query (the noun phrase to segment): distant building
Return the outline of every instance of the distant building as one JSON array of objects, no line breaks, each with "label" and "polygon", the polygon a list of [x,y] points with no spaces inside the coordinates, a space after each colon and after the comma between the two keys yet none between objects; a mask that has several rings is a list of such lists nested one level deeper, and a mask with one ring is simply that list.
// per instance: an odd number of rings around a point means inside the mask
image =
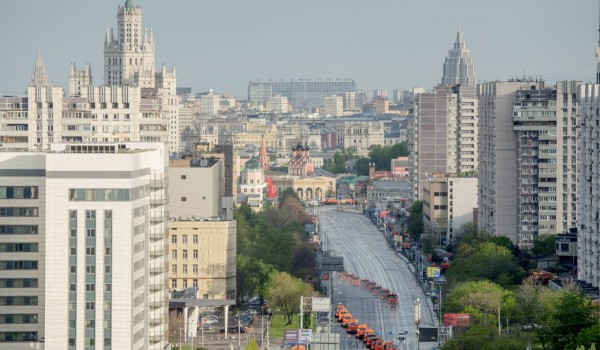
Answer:
[{"label": "distant building", "polygon": [[400,177],[410,179],[412,172],[412,164],[409,157],[400,157],[391,159],[391,173],[396,177]]},{"label": "distant building", "polygon": [[387,89],[375,89],[373,92],[373,100],[380,99],[387,99],[388,97],[388,93]]},{"label": "distant building", "polygon": [[278,95],[276,96],[272,96],[268,98],[266,110],[270,113],[279,113],[284,114],[290,112],[291,110],[288,100],[289,99],[285,96]]},{"label": "distant building", "polygon": [[324,114],[326,115],[339,116],[343,114],[344,106],[343,102],[343,98],[340,96],[333,95],[331,96],[326,96],[324,99]]},{"label": "distant building", "polygon": [[322,80],[300,79],[299,80],[283,81],[269,81],[265,82],[259,81],[250,81],[248,89],[248,101],[254,102],[266,103],[270,97],[279,95],[288,97],[289,101],[295,110],[302,111],[306,111],[323,105],[324,97],[329,95],[354,91],[356,90],[356,84],[354,80],[350,79]]},{"label": "distant building", "polygon": [[267,183],[264,172],[259,163],[256,159],[252,159],[245,163],[245,167],[241,172],[239,189],[241,195],[245,197],[245,202],[255,211],[261,211],[266,203],[267,187]]},{"label": "distant building", "polygon": [[436,174],[424,182],[423,193],[423,212],[426,226],[435,237],[436,244],[443,245],[453,242],[454,237],[459,230],[461,226],[469,222],[473,221],[473,209],[477,207],[477,185],[478,181],[476,177],[464,177],[449,175],[442,175]]},{"label": "distant building", "polygon": [[448,50],[448,55],[445,60],[443,68],[443,74],[441,82],[441,85],[454,84],[476,84],[473,61],[470,56],[470,52],[466,47],[465,43],[463,40],[460,27],[457,32],[456,39],[452,48]]}]

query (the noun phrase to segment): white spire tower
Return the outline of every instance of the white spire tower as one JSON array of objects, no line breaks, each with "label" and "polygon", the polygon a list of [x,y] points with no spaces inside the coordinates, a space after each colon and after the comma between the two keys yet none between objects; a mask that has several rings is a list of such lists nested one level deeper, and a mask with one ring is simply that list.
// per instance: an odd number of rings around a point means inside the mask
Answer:
[{"label": "white spire tower", "polygon": [[470,55],[470,51],[466,48],[466,44],[463,40],[460,26],[459,26],[453,46],[448,52],[443,68],[443,75],[441,83],[442,85],[453,84],[475,84],[474,65]]},{"label": "white spire tower", "polygon": [[35,67],[30,84],[30,86],[49,86],[48,76],[47,75],[43,61],[42,62],[41,52],[39,52],[37,58]]}]

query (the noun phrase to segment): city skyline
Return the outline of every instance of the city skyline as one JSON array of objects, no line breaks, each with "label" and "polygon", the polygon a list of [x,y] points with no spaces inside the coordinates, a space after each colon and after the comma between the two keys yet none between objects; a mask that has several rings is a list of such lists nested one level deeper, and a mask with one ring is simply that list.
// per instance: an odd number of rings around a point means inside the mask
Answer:
[{"label": "city skyline", "polygon": [[[231,93],[243,99],[247,98],[247,85],[250,80],[317,78],[353,78],[360,89],[384,88],[390,90],[418,85],[430,89],[441,81],[444,59],[455,38],[458,25],[475,63],[478,81],[502,80],[524,76],[539,76],[549,82],[567,79],[594,80],[594,62],[592,45],[596,46],[598,9],[596,0],[579,1],[577,6],[556,0],[491,4],[468,0],[438,4],[434,11],[429,4],[416,3],[404,4],[386,1],[376,6],[362,2],[352,2],[340,7],[333,3],[321,3],[311,0],[298,4],[281,4],[267,0],[260,4],[237,1],[226,3],[207,3],[200,7],[192,1],[181,1],[175,6],[167,2],[136,1],[136,5],[143,7],[143,27],[153,28],[157,47],[156,66],[175,64],[179,73],[178,86],[190,86],[196,92],[212,89],[220,93]],[[0,54],[3,64],[0,69],[3,79],[0,94],[9,95],[23,94],[33,71],[37,54],[41,52],[50,81],[65,88],[68,84],[69,63],[74,62],[80,67],[90,61],[95,85],[102,84],[102,41],[106,28],[114,27],[115,17],[114,10],[123,0],[89,3],[84,7],[65,0],[47,2],[35,1],[3,3],[0,8],[12,15],[0,25],[5,33],[17,33],[5,37],[5,50]],[[70,21],[63,14],[69,12]]]}]

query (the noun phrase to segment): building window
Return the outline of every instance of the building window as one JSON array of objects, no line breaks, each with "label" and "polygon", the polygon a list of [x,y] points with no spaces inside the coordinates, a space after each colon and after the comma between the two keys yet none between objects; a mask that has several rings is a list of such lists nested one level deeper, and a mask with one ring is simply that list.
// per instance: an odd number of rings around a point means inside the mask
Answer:
[{"label": "building window", "polygon": [[95,274],[95,265],[86,265],[86,273],[91,274]]},{"label": "building window", "polygon": [[187,264],[183,264],[182,267],[182,272],[183,274],[187,274]]},{"label": "building window", "polygon": [[105,255],[109,256],[110,254],[111,256],[111,249],[110,247],[106,247],[105,250]]},{"label": "building window", "polygon": [[187,235],[183,235],[182,238],[182,242],[183,244],[187,244],[187,240],[188,236]]},{"label": "building window", "polygon": [[177,288],[177,281],[176,279],[172,279],[171,282],[171,288],[173,288],[173,289]]},{"label": "building window", "polygon": [[86,291],[89,292],[94,292],[95,290],[95,284],[89,283],[87,284],[86,285]]},{"label": "building window", "polygon": [[173,274],[177,274],[177,265],[175,264],[171,266],[171,271]]},{"label": "building window", "polygon": [[194,274],[198,273],[198,266],[197,264],[193,264],[193,273],[196,273]]},{"label": "building window", "polygon": [[187,254],[188,256],[187,251],[188,253],[187,249],[184,249],[182,252],[182,257],[183,259],[187,259]]},{"label": "building window", "polygon": [[182,288],[187,288],[187,281],[188,280],[184,279],[182,281],[183,286],[182,284]]},{"label": "building window", "polygon": [[70,250],[70,255],[74,256],[75,254],[76,256],[76,249],[75,247],[71,247]]},{"label": "building window", "polygon": [[199,280],[195,279],[193,281],[193,288],[198,288],[198,281]]},{"label": "building window", "polygon": [[181,179],[184,180],[186,179],[186,175],[181,175]]},{"label": "building window", "polygon": [[177,235],[172,235],[171,238],[171,243],[173,244],[177,244]]},{"label": "building window", "polygon": [[178,258],[177,257],[177,250],[173,249],[171,252],[171,257],[174,259]]},{"label": "building window", "polygon": [[187,200],[187,198],[185,197],[181,197],[181,201],[184,202],[188,201]]},{"label": "building window", "polygon": [[105,274],[110,274],[111,272],[111,267],[110,265],[106,265],[105,268]]},{"label": "building window", "polygon": [[69,285],[69,291],[71,292],[75,292],[76,290],[76,284],[73,283]]},{"label": "building window", "polygon": [[198,250],[193,250],[193,258],[196,259],[198,258]]},{"label": "building window", "polygon": [[95,308],[95,304],[96,303],[92,302],[89,301],[85,303],[85,309],[88,310],[94,310]]},{"label": "building window", "polygon": [[193,235],[193,244],[198,244],[198,235]]},{"label": "building window", "polygon": [[76,272],[76,266],[74,265],[70,265],[69,270],[71,274],[77,273]]},{"label": "building window", "polygon": [[[87,247],[86,250],[86,255],[90,256],[95,255],[95,248],[93,247]],[[74,249],[73,247],[72,249]]]}]

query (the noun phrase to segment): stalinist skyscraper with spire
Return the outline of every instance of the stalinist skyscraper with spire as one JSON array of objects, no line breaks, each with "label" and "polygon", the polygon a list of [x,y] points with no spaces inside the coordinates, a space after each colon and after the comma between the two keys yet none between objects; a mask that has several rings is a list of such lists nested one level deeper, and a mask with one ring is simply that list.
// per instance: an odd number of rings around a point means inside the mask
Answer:
[{"label": "stalinist skyscraper with spire", "polygon": [[117,16],[117,29],[116,34],[113,29],[106,29],[104,47],[104,85],[133,85],[150,88],[155,87],[155,51],[153,31],[142,28],[142,14],[140,6],[135,6],[133,0],[127,0],[124,6],[119,6]]},{"label": "stalinist skyscraper with spire", "polygon": [[462,37],[461,30],[459,26],[456,36],[456,39],[452,46],[449,50],[443,66],[443,75],[441,85],[455,84],[459,84],[463,85],[468,84],[475,84],[474,64],[470,56],[470,51],[466,47],[466,45]]}]

